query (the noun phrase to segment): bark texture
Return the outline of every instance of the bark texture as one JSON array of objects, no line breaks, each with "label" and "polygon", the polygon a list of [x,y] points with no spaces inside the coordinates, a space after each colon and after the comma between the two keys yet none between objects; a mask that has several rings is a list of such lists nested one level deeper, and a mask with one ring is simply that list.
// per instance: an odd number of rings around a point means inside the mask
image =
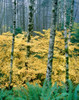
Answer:
[{"label": "bark texture", "polygon": [[12,44],[11,57],[10,72],[10,77],[9,90],[11,88],[12,78],[12,73],[13,61],[14,48],[15,35],[16,23],[16,0],[14,0],[13,5],[13,31]]},{"label": "bark texture", "polygon": [[56,31],[56,24],[57,10],[57,1],[59,0],[53,0],[53,3],[52,8],[53,6],[52,10],[52,14],[51,27],[50,37],[49,46],[48,59],[47,71],[46,76],[46,80],[48,81],[48,85],[50,81],[51,84],[51,80],[52,66],[53,56],[54,48],[54,44]]},{"label": "bark texture", "polygon": [[[30,0],[29,5],[29,21],[28,28],[27,39],[27,43],[29,43],[31,39],[31,35],[33,35],[33,26],[34,28],[33,18],[34,6],[34,0]],[[30,55],[30,46],[27,46],[27,57],[31,56]]]},{"label": "bark texture", "polygon": [[64,0],[64,32],[65,44],[65,51],[66,63],[66,89],[68,93],[69,88],[68,84],[69,74],[69,61],[68,48],[68,42],[67,31],[66,18],[66,6],[67,6],[66,2],[67,4],[66,0]]},{"label": "bark texture", "polygon": [[71,8],[70,19],[70,25],[69,38],[69,43],[70,41],[71,35],[73,24],[73,18],[74,6],[74,0],[72,0],[71,4]]},{"label": "bark texture", "polygon": [[59,32],[61,29],[61,0],[58,0],[58,28],[57,28]]}]

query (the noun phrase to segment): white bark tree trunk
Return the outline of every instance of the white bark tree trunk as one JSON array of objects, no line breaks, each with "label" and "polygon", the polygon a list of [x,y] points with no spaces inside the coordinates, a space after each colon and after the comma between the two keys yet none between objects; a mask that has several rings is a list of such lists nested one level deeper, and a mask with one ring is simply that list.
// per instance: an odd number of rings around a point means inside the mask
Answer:
[{"label": "white bark tree trunk", "polygon": [[25,0],[23,0],[23,6],[22,4],[23,8],[23,31],[25,31]]},{"label": "white bark tree trunk", "polygon": [[69,38],[69,43],[70,41],[71,35],[73,24],[73,17],[74,5],[74,0],[72,0],[71,7],[70,20],[70,25]]},{"label": "white bark tree trunk", "polygon": [[10,78],[9,89],[11,89],[12,77],[12,73],[13,61],[14,48],[15,36],[16,23],[16,0],[14,0],[13,3],[13,31],[12,44],[11,57],[10,70]]},{"label": "white bark tree trunk", "polygon": [[58,0],[58,31],[60,31],[61,27],[61,0]]},{"label": "white bark tree trunk", "polygon": [[16,28],[18,28],[18,5],[17,7],[18,3],[18,0],[16,0]]},{"label": "white bark tree trunk", "polygon": [[[33,18],[34,6],[34,1],[36,0],[30,0],[29,5],[29,19],[28,28],[27,39],[27,43],[29,43],[31,39],[31,35],[33,35],[33,29],[34,25]],[[27,57],[31,56],[30,55],[30,46],[27,46]]]},{"label": "white bark tree trunk", "polygon": [[69,88],[68,84],[69,74],[69,61],[68,48],[68,42],[67,31],[66,18],[66,6],[67,6],[66,2],[67,4],[66,0],[64,0],[64,33],[65,45],[65,52],[66,64],[66,89],[68,93]]},{"label": "white bark tree trunk", "polygon": [[57,15],[56,17],[57,11],[57,1],[59,0],[53,0],[53,6],[52,4],[53,9],[52,7],[52,13],[51,26],[50,38],[49,45],[48,59],[47,71],[46,76],[47,84],[49,85],[50,82],[51,84],[51,80],[52,66],[53,56],[54,48],[54,44],[56,31],[56,19]]}]

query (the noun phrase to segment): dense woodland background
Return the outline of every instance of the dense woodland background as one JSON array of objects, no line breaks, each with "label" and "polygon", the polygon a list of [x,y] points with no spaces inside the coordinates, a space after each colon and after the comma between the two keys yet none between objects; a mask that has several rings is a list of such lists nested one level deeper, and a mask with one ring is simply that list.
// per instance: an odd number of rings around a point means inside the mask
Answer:
[{"label": "dense woodland background", "polygon": [[[79,0],[0,0],[0,100],[79,100]],[[34,94],[34,91],[36,91],[36,94]],[[38,85],[34,84],[38,83]]]},{"label": "dense woodland background", "polygon": [[[34,30],[37,31],[42,31],[42,29],[46,29],[50,28],[51,21],[52,5],[52,0],[35,0],[35,4],[34,6],[35,10],[34,15]],[[12,9],[12,5],[13,5],[11,0],[0,0],[0,20],[1,18],[0,23],[0,34],[2,34],[2,32],[6,32],[10,30],[12,30],[12,22],[13,24],[12,18],[13,14],[11,13],[13,13]],[[17,14],[16,18],[17,22],[16,21],[17,25],[16,27],[22,28],[23,31],[27,31],[28,27],[28,14],[29,8],[28,10],[29,2],[28,0],[17,0],[17,6],[16,10]],[[79,17],[78,19],[79,13],[79,2],[78,0],[74,0],[74,21],[78,23],[79,21]],[[68,4],[67,5],[67,22],[69,22],[69,20],[70,16],[69,16],[71,5],[71,0],[67,0]],[[61,16],[61,22],[63,22],[63,18],[64,18],[63,16],[64,4],[63,0],[61,0],[61,6],[60,4],[61,8],[60,12]]]}]

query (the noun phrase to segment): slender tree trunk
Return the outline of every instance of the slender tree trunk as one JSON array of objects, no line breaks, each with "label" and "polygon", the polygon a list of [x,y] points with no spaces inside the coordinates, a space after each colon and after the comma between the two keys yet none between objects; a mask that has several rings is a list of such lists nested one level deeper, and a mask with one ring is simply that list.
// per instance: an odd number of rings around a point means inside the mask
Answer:
[{"label": "slender tree trunk", "polygon": [[6,8],[5,4],[5,0],[3,1],[4,5],[4,19],[3,23],[4,29],[3,27],[3,32],[5,32],[5,8],[6,10],[5,6]]},{"label": "slender tree trunk", "polygon": [[3,10],[2,16],[0,22],[0,35],[2,35],[2,24],[5,14],[5,12]]},{"label": "slender tree trunk", "polygon": [[23,31],[25,31],[25,0],[23,0]]},{"label": "slender tree trunk", "polygon": [[13,61],[14,48],[15,35],[16,23],[16,0],[14,0],[13,5],[13,12],[14,10],[13,17],[13,33],[12,44],[11,57],[10,72],[10,78],[9,89],[11,89],[12,77],[12,73]]},{"label": "slender tree trunk", "polygon": [[70,41],[71,35],[73,24],[73,17],[74,5],[74,0],[72,0],[71,6],[71,10],[70,19],[70,25],[69,38],[69,43]]},{"label": "slender tree trunk", "polygon": [[18,5],[17,2],[19,1],[16,0],[16,28],[18,28]]},{"label": "slender tree trunk", "polygon": [[67,31],[66,18],[66,6],[67,6],[66,2],[67,4],[66,0],[64,0],[64,32],[65,44],[65,51],[66,63],[66,87],[67,93],[69,89],[68,85],[69,73],[69,61],[68,48],[68,42]]},{"label": "slender tree trunk", "polygon": [[0,21],[0,35],[2,35],[3,30],[2,29],[3,21],[5,14],[5,10],[3,9],[4,7],[4,0],[2,2],[2,7],[3,5],[1,16],[2,14]]},{"label": "slender tree trunk", "polygon": [[45,7],[43,7],[43,29],[45,29]]},{"label": "slender tree trunk", "polygon": [[41,30],[41,23],[40,25],[41,18],[40,20],[41,11],[39,10],[41,10],[40,6],[41,2],[41,0],[37,0],[38,11],[37,15],[38,13],[38,27],[40,32]]},{"label": "slender tree trunk", "polygon": [[[33,18],[34,6],[34,0],[30,0],[29,5],[29,21],[28,28],[27,39],[27,43],[29,43],[31,39],[31,35],[33,35],[33,25],[34,27]],[[30,55],[30,46],[27,46],[27,57],[31,56]]]},{"label": "slender tree trunk", "polygon": [[46,8],[46,29],[48,29],[48,13],[49,7],[49,3],[48,1],[48,6]]},{"label": "slender tree trunk", "polygon": [[22,12],[20,7],[20,27],[22,27],[22,19],[21,21],[22,17],[21,14]]},{"label": "slender tree trunk", "polygon": [[53,0],[53,3],[52,8],[53,6],[52,10],[52,14],[51,27],[50,37],[49,46],[48,59],[47,71],[46,75],[46,79],[48,83],[48,86],[50,81],[51,83],[51,79],[52,67],[53,55],[54,49],[54,44],[56,31],[56,19],[57,15],[56,17],[57,7],[57,1],[59,0]]},{"label": "slender tree trunk", "polygon": [[59,32],[61,28],[61,0],[58,0],[58,23],[57,28]]}]

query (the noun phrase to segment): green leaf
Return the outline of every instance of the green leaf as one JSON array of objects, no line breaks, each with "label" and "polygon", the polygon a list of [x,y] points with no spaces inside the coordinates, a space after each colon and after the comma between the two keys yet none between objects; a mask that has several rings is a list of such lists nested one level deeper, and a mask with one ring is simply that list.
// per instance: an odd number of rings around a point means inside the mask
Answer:
[{"label": "green leaf", "polygon": [[75,88],[74,95],[74,100],[79,100],[76,98],[78,98],[79,86],[79,85]]},{"label": "green leaf", "polygon": [[[62,93],[62,94],[55,98],[55,100],[59,100],[64,98],[64,97],[68,96],[68,93]],[[53,98],[52,100],[54,100]]]}]

